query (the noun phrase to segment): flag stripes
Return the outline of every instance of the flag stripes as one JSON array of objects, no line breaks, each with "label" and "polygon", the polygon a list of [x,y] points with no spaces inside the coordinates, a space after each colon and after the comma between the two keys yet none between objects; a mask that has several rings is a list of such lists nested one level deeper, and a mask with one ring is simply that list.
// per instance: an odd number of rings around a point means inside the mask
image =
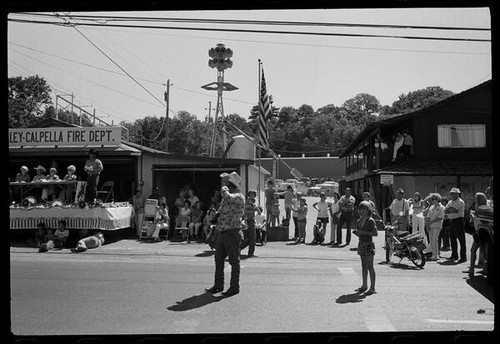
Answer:
[{"label": "flag stripes", "polygon": [[260,143],[263,147],[268,148],[269,146],[269,140],[267,128],[267,121],[270,117],[271,113],[271,107],[267,93],[266,85],[265,81],[264,72],[262,68],[261,83],[260,87],[259,110],[259,135]]}]

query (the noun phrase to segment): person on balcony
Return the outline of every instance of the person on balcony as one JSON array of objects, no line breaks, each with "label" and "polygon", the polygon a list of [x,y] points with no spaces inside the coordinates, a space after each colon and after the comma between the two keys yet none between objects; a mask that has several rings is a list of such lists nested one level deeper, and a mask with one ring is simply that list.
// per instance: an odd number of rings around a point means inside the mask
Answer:
[{"label": "person on balcony", "polygon": [[410,135],[406,129],[403,133],[403,144],[401,150],[402,156],[403,154],[404,159],[408,159],[413,153],[413,139]]},{"label": "person on balcony", "polygon": [[403,135],[399,132],[398,132],[395,137],[394,142],[395,140],[394,144],[393,157],[392,162],[395,162],[398,156],[398,152],[401,148],[403,145],[404,139]]}]

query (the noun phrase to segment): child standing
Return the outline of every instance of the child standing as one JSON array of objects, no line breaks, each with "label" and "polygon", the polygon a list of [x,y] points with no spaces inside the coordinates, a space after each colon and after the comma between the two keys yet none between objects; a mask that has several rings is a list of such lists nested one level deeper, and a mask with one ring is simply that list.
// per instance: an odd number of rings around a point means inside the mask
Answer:
[{"label": "child standing", "polygon": [[279,209],[279,196],[275,193],[273,196],[273,201],[271,207],[271,226],[275,227],[273,226],[279,225],[280,210]]},{"label": "child standing", "polygon": [[[373,242],[373,237],[378,235],[377,229],[375,221],[372,217],[372,208],[369,202],[363,200],[359,205],[358,210],[361,217],[357,222],[357,227],[352,233],[359,237],[358,250],[358,255],[360,255],[362,268],[362,286],[356,290],[359,292],[367,292],[364,294],[369,295],[375,293],[375,272],[373,263],[375,251],[375,246]],[[368,272],[370,275],[370,280],[371,284],[369,290],[367,291],[367,282]]]},{"label": "child standing", "polygon": [[305,244],[305,240],[306,232],[305,233],[307,218],[306,220],[308,210],[307,205],[305,198],[301,198],[300,203],[298,208],[294,209],[297,213],[297,221],[299,233],[298,232],[298,237],[296,242],[297,244],[301,243]]},{"label": "child standing", "polygon": [[255,213],[261,214],[261,208],[255,204],[255,199],[258,193],[254,190],[250,190],[248,193],[248,197],[246,201],[244,212],[244,218],[246,223],[247,229],[247,237],[242,242],[240,246],[241,250],[242,250],[248,246],[248,258],[253,257],[255,249],[256,241],[255,216]]}]

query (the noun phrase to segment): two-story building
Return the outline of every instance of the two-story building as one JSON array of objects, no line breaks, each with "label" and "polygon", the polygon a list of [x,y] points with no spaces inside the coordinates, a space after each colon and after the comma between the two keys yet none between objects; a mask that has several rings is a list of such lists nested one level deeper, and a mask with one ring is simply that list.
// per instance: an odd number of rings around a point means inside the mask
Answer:
[{"label": "two-story building", "polygon": [[[352,189],[354,195],[359,196],[365,191],[370,191],[378,208],[383,209],[389,206],[397,189],[402,188],[405,192],[405,198],[411,198],[417,191],[424,197],[433,192],[438,192],[444,197],[449,197],[449,190],[453,187],[459,187],[467,206],[471,205],[475,192],[485,192],[493,175],[492,126],[492,81],[490,80],[475,87],[449,97],[428,107],[372,123],[365,128],[345,150],[340,157],[345,157],[346,165],[346,174],[339,185],[342,192],[347,186]],[[413,138],[411,153],[401,155],[393,162],[394,136],[405,131]]]}]

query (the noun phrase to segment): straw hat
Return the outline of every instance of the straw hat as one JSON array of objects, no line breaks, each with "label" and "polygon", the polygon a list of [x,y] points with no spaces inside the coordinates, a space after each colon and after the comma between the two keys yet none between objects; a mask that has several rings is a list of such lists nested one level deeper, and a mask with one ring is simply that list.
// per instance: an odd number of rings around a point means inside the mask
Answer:
[{"label": "straw hat", "polygon": [[449,193],[451,194],[453,193],[460,194],[460,190],[457,188],[455,187],[451,189]]},{"label": "straw hat", "polygon": [[241,183],[241,178],[238,174],[238,173],[233,171],[229,174],[227,173],[223,173],[219,176],[222,178],[227,178],[228,182],[232,183],[235,186],[239,188]]},{"label": "straw hat", "polygon": [[46,172],[46,168],[41,165],[39,165],[34,169],[36,170],[40,170],[45,173]]},{"label": "straw hat", "polygon": [[19,169],[21,170],[25,170],[27,173],[29,170],[27,166],[23,166]]}]

